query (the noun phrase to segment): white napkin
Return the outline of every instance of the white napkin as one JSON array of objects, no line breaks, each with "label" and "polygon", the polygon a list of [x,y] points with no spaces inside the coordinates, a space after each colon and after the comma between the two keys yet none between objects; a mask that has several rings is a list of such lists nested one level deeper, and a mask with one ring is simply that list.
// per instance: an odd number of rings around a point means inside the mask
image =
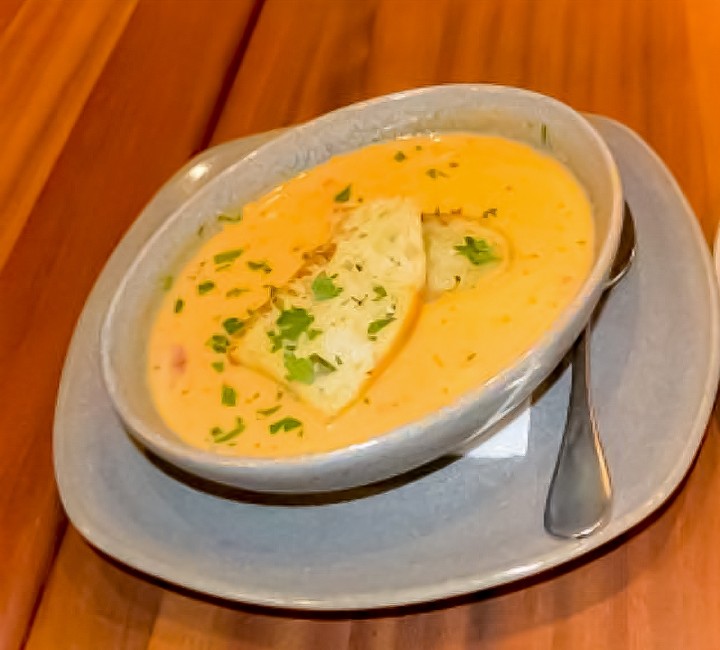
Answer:
[{"label": "white napkin", "polygon": [[528,448],[531,408],[531,400],[527,401],[493,427],[491,431],[482,436],[480,442],[471,442],[465,447],[456,452],[466,458],[483,459],[495,459],[521,457],[527,453]]}]

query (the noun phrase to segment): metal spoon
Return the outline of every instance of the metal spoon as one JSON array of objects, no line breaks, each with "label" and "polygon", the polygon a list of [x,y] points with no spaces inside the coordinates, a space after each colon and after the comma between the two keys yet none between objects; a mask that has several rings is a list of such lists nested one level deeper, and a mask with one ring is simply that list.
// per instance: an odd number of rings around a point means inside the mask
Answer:
[{"label": "metal spoon", "polygon": [[[544,522],[546,530],[553,535],[563,538],[579,538],[586,537],[604,526],[608,519],[612,498],[611,481],[599,436],[589,388],[590,361],[588,340],[591,327],[590,322],[575,344],[572,356],[572,382],[565,429],[546,503]],[[624,218],[619,246],[604,290],[608,290],[614,286],[625,276],[635,255],[635,233],[632,215],[626,202],[624,209]]]}]

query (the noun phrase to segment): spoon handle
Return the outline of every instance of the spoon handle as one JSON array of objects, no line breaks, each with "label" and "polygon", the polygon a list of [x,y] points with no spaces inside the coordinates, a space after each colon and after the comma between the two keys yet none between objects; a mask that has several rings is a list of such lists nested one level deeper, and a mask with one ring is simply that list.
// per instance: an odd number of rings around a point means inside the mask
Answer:
[{"label": "spoon handle", "polygon": [[589,326],[583,332],[575,344],[572,359],[572,383],[566,424],[556,465],[547,498],[544,521],[546,530],[557,537],[568,538],[581,538],[589,535],[605,524],[609,516],[612,497],[610,478],[595,420],[588,384],[590,366],[588,338]]}]

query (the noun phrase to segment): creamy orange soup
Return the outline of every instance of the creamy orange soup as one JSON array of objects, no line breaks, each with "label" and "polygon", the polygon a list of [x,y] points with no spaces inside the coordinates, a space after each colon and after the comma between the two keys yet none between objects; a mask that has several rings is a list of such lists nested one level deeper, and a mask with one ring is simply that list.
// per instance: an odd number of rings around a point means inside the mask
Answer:
[{"label": "creamy orange soup", "polygon": [[[237,212],[221,215],[205,229],[218,231],[202,243],[190,261],[174,278],[165,278],[164,295],[149,338],[147,376],[154,403],[169,427],[195,447],[244,456],[277,457],[332,450],[366,440],[449,404],[504,369],[540,339],[579,290],[593,263],[593,223],[590,203],[575,177],[555,159],[523,144],[501,138],[464,134],[446,134],[379,143],[335,158],[292,179]],[[410,197],[430,216],[459,214],[477,221],[505,243],[503,264],[471,286],[427,295],[398,351],[349,407],[330,419],[296,397],[291,383],[277,382],[249,368],[233,364],[226,353],[238,329],[268,299],[273,287],[283,287],[303,264],[303,254],[326,242],[339,212],[386,197]],[[455,255],[467,254],[461,237]]]}]

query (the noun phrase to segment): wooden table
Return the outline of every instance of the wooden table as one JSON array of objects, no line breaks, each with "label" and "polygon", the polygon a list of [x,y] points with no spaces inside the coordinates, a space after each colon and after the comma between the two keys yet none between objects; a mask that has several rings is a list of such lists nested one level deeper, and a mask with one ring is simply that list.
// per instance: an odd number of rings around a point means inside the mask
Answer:
[{"label": "wooden table", "polygon": [[480,81],[520,85],[559,97],[577,108],[616,117],[641,133],[668,163],[688,195],[708,238],[714,233],[720,207],[720,38],[720,2],[705,0],[0,0],[0,393],[0,648],[44,649],[180,648],[387,649],[708,649],[720,647],[720,443],[714,418],[692,473],[672,502],[650,521],[594,556],[542,578],[444,606],[389,612],[384,616],[293,618],[202,599],[160,587],[98,556],[63,519],[51,471],[51,419],[63,356],[82,303],[111,249],[158,186],[193,153],[223,140],[301,121],[352,101],[395,90],[439,82]]}]

